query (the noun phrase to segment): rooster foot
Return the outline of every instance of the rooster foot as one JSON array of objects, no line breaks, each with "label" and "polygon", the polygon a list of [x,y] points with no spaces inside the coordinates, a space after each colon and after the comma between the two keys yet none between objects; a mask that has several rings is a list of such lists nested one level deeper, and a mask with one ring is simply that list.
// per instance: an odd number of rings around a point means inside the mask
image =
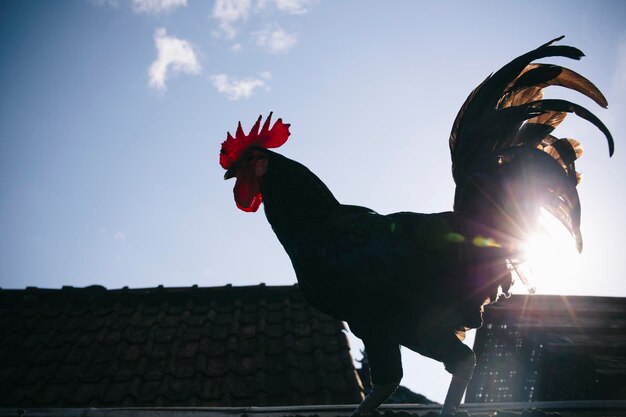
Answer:
[{"label": "rooster foot", "polygon": [[372,390],[370,392],[352,415],[351,417],[361,417],[373,415],[376,411],[377,407],[385,401],[396,390],[400,383],[399,379],[398,381],[383,385],[377,384],[373,384]]}]

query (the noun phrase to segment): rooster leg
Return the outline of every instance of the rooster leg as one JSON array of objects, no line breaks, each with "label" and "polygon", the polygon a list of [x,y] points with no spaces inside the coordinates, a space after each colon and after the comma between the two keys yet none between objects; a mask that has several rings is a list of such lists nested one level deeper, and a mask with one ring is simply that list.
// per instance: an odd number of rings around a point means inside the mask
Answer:
[{"label": "rooster leg", "polygon": [[384,402],[397,388],[400,383],[400,379],[398,381],[382,385],[374,383],[370,392],[352,415],[352,417],[367,416],[374,414],[378,406]]},{"label": "rooster leg", "polygon": [[421,315],[416,333],[412,334],[413,338],[402,339],[402,344],[408,348],[423,355],[444,363],[446,370],[452,374],[452,380],[441,412],[442,416],[447,415],[453,415],[459,408],[462,398],[472,376],[476,361],[474,352],[458,338],[455,331],[459,318],[456,311],[439,308],[424,312]]},{"label": "rooster leg", "polygon": [[402,378],[402,369],[400,349],[399,345],[389,341],[388,337],[384,337],[384,334],[376,334],[377,337],[363,340],[367,355],[371,373],[372,383],[372,389],[351,417],[371,415],[376,411],[377,407],[385,401],[398,387]]},{"label": "rooster leg", "polygon": [[452,415],[458,410],[463,396],[472,376],[475,366],[475,356],[470,349],[469,353],[457,363],[452,372],[452,378],[445,400],[444,405],[441,412],[442,416],[448,415]]}]

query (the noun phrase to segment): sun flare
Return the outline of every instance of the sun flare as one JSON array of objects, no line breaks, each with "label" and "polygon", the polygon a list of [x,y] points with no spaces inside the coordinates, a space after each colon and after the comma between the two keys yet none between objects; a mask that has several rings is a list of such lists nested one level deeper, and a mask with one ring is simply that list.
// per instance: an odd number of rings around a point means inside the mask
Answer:
[{"label": "sun flare", "polygon": [[[570,288],[575,285],[581,265],[581,256],[576,250],[574,240],[565,227],[553,216],[548,212],[542,209],[539,222],[540,226],[539,231],[524,244],[524,250],[526,262],[525,271],[529,281],[529,285],[536,288],[537,292],[559,294],[568,293]],[[515,292],[527,292],[525,287],[516,283],[514,287]]]}]

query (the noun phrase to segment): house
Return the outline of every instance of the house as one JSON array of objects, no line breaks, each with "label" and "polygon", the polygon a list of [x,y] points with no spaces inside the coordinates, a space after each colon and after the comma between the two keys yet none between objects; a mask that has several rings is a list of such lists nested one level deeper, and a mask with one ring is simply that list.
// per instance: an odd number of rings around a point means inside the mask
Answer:
[{"label": "house", "polygon": [[[83,288],[0,290],[0,417],[201,417],[275,417],[296,416],[325,417],[350,416],[362,398],[362,386],[352,361],[343,323],[314,310],[304,300],[297,286],[265,286],[229,287],[156,288],[108,290],[100,286]],[[626,400],[595,402],[546,403],[466,404],[463,408],[469,417],[577,417],[626,416]],[[385,404],[378,413],[387,417],[403,416],[436,417],[440,409],[439,404]],[[395,396],[402,401],[416,402],[414,394],[401,389]],[[364,362],[360,371],[367,382],[367,367]],[[532,408],[541,408],[547,411],[523,411]]]},{"label": "house", "polygon": [[608,297],[534,295],[514,295],[485,309],[484,326],[477,331],[474,347],[477,357],[477,366],[466,396],[466,402],[506,402],[594,400],[601,401],[626,400],[626,298]]},{"label": "house", "polygon": [[354,404],[362,401],[362,388],[352,361],[343,323],[319,312],[307,304],[297,286],[262,286],[172,288],[124,289],[108,290],[100,286],[83,288],[0,290],[0,407],[13,407],[268,406]]}]

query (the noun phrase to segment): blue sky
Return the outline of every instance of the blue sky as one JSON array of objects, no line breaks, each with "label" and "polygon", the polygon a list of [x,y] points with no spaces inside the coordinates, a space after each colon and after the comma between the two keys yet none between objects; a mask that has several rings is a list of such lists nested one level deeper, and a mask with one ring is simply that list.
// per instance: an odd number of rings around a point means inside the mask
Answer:
[{"label": "blue sky", "polygon": [[[382,213],[398,211],[435,212],[451,209],[453,192],[447,141],[453,119],[468,93],[489,74],[516,56],[564,33],[564,43],[577,46],[588,55],[580,62],[554,59],[593,80],[607,96],[610,110],[599,109],[591,100],[556,88],[548,93],[570,98],[594,111],[612,131],[616,141],[616,155],[610,160],[602,134],[589,124],[569,117],[556,134],[581,139],[586,152],[578,166],[585,176],[580,188],[583,212],[584,253],[553,277],[538,279],[538,292],[626,296],[624,257],[626,172],[622,140],[626,124],[626,3],[613,1],[475,2],[260,0],[204,1],[167,0],[7,1],[0,4],[0,287],[9,288],[103,285],[107,288],[203,285],[292,284],[295,280],[291,265],[261,212],[249,215],[236,209],[232,196],[233,182],[224,182],[218,160],[219,145],[240,119],[248,129],[259,114],[271,111],[292,125],[292,137],[278,152],[305,164],[320,176],[342,202],[367,206]],[[442,402],[446,383],[420,383],[424,374],[443,381],[448,377],[440,364],[420,362],[408,354],[405,384]]]}]

